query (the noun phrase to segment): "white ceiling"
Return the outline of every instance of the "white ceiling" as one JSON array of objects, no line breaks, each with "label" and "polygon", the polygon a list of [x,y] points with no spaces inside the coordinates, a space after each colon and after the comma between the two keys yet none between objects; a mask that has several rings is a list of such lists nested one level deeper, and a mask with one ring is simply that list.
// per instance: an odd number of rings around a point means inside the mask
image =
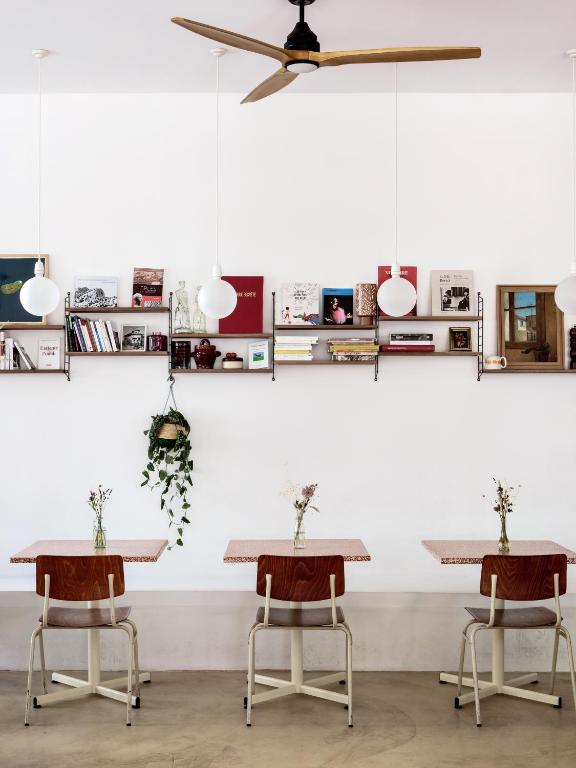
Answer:
[{"label": "white ceiling", "polygon": [[[55,52],[44,64],[45,90],[57,92],[200,92],[214,89],[214,62],[208,52],[212,43],[169,22],[172,16],[182,16],[246,34],[282,46],[297,18],[297,9],[284,0],[71,0],[0,0],[0,92],[26,92],[35,89],[35,64],[29,51],[41,47]],[[401,90],[439,92],[536,92],[570,90],[570,69],[563,52],[576,46],[576,0],[319,0],[307,10],[308,23],[319,37],[323,50],[351,49],[405,45],[481,45],[483,52],[481,60],[406,64],[400,66]],[[382,64],[329,68],[299,78],[284,93],[327,92],[374,92],[391,89],[392,67]],[[245,94],[275,70],[276,64],[270,59],[236,50],[222,61],[222,89]]]}]

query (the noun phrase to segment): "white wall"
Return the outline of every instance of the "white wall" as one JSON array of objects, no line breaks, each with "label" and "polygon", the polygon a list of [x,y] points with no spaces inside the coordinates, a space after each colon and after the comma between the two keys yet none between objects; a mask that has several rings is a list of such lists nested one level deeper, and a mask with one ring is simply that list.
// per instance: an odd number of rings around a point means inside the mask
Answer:
[{"label": "white wall", "polygon": [[[166,553],[158,564],[128,567],[131,590],[252,590],[254,567],[224,565],[221,558],[229,538],[291,536],[292,510],[279,491],[287,480],[319,482],[321,514],[306,521],[310,537],[362,537],[374,560],[347,568],[351,591],[477,591],[478,569],[440,566],[420,547],[421,538],[495,537],[499,521],[482,494],[490,493],[493,474],[523,485],[509,528],[511,538],[549,538],[575,548],[573,475],[576,393],[570,376],[475,377],[474,359],[401,359],[385,361],[377,384],[367,369],[282,368],[274,385],[266,376],[177,378],[177,403],[190,420],[195,463],[192,520],[184,550]],[[419,312],[429,310],[428,273],[434,267],[472,268],[486,300],[486,352],[495,351],[495,285],[500,282],[553,283],[565,276],[571,256],[569,96],[562,95],[408,95],[400,100],[400,261],[419,265]],[[44,250],[51,255],[51,274],[64,292],[72,287],[75,274],[115,274],[120,278],[121,304],[128,301],[133,266],[165,266],[168,289],[180,279],[199,284],[210,271],[214,248],[214,178],[213,97],[202,95],[53,95],[46,97]],[[377,264],[391,261],[392,231],[391,96],[281,96],[242,108],[237,95],[223,96],[223,261],[228,273],[265,274],[267,292],[287,280],[308,280],[339,287],[375,279]],[[166,527],[155,496],[139,485],[147,446],[142,432],[166,399],[166,362],[162,359],[101,359],[72,360],[72,383],[60,377],[3,377],[0,384],[0,505],[3,529],[0,538],[0,583],[6,591],[32,587],[32,567],[8,564],[10,554],[39,538],[83,538],[91,534],[92,514],[84,499],[99,481],[115,489],[105,520],[110,537],[165,537]],[[34,249],[34,99],[26,95],[0,97],[0,251],[29,252]]]}]

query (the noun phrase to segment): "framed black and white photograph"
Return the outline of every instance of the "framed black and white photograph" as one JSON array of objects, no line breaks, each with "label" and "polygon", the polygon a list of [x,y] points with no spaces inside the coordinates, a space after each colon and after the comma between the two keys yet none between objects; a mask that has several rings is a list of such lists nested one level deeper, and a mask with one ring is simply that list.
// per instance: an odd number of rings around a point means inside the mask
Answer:
[{"label": "framed black and white photograph", "polygon": [[121,350],[127,352],[146,352],[146,325],[123,324],[121,330]]},{"label": "framed black and white photograph", "polygon": [[80,276],[75,278],[74,296],[73,303],[75,308],[97,308],[118,307],[118,282],[116,277],[96,276]]},{"label": "framed black and white photograph", "polygon": [[457,352],[472,351],[472,329],[469,327],[450,327],[449,331],[450,351]]},{"label": "framed black and white photograph", "polygon": [[473,271],[469,270],[431,270],[431,303],[432,315],[439,316],[464,317],[474,315],[476,311]]}]

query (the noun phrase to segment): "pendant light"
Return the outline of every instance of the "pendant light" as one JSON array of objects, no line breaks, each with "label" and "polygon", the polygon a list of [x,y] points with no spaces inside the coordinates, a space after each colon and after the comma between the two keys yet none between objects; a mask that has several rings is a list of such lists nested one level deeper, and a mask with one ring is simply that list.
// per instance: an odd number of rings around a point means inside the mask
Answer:
[{"label": "pendant light", "polygon": [[398,259],[398,64],[394,63],[394,117],[393,121],[394,171],[395,186],[394,191],[394,262],[391,268],[391,277],[383,282],[378,291],[377,296],[378,306],[387,316],[400,317],[409,313],[416,303],[417,295],[414,286],[407,280],[401,276],[401,271]]},{"label": "pendant light", "polygon": [[20,300],[23,307],[30,314],[36,316],[44,316],[54,311],[58,305],[60,297],[59,291],[55,283],[44,276],[44,265],[41,258],[41,230],[42,208],[42,91],[41,68],[42,60],[48,55],[49,51],[42,49],[32,51],[32,55],[36,58],[38,65],[38,135],[37,157],[38,163],[37,179],[38,183],[37,206],[37,252],[38,258],[34,270],[34,277],[25,282],[20,291]]},{"label": "pendant light", "polygon": [[573,174],[572,176],[573,196],[572,202],[573,212],[573,244],[574,253],[569,276],[560,282],[556,288],[555,293],[555,301],[558,308],[563,312],[572,315],[576,315],[576,49],[568,50],[567,54],[571,60],[572,68],[572,149]]},{"label": "pendant light", "polygon": [[222,270],[220,262],[220,58],[226,53],[225,49],[218,48],[210,50],[216,61],[216,261],[212,271],[212,278],[202,286],[198,294],[198,303],[200,308],[208,318],[219,319],[229,316],[235,309],[237,302],[237,293],[234,287],[226,281],[222,280]]}]

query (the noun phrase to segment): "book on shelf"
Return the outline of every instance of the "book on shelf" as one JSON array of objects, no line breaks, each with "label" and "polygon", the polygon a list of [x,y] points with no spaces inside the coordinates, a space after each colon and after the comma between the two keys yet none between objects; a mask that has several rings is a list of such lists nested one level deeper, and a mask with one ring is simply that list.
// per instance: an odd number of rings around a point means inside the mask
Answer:
[{"label": "book on shelf", "polygon": [[72,352],[119,352],[120,346],[118,332],[113,326],[111,322],[98,319],[94,320],[81,317],[77,315],[68,315],[66,319],[66,329],[68,344],[68,350]]},{"label": "book on shelf", "polygon": [[163,282],[164,269],[148,268],[134,268],[132,299],[131,306],[141,308],[152,308],[162,306]]},{"label": "book on shelf", "polygon": [[32,370],[36,367],[25,349],[19,341],[15,339],[14,341],[14,345],[19,356],[20,368],[24,370]]},{"label": "book on shelf", "polygon": [[60,338],[52,338],[50,339],[40,339],[38,343],[38,369],[49,370],[59,369],[61,367],[60,362]]},{"label": "book on shelf", "polygon": [[329,325],[349,325],[353,324],[354,293],[352,288],[324,288],[322,291],[322,323]]},{"label": "book on shelf", "polygon": [[[404,278],[413,285],[415,290],[417,290],[417,266],[400,266],[400,277]],[[391,278],[391,266],[378,266],[378,289],[382,284],[382,283]],[[417,316],[417,302],[415,302],[414,307],[404,316]],[[379,309],[379,317],[389,317],[386,313]]]},{"label": "book on shelf", "polygon": [[429,344],[433,342],[433,333],[390,333],[390,344]]},{"label": "book on shelf", "polygon": [[473,315],[476,308],[474,292],[474,273],[470,270],[432,270],[430,275],[432,315],[451,317],[464,317]]},{"label": "book on shelf", "polygon": [[237,297],[237,304],[233,312],[228,316],[219,320],[219,333],[235,334],[262,333],[263,329],[263,298],[264,276],[223,276],[221,279],[231,284],[236,291]]},{"label": "book on shelf", "polygon": [[384,353],[390,353],[409,352],[418,353],[422,352],[431,353],[435,351],[435,344],[412,344],[414,345],[406,344],[403,345],[399,344],[385,344],[380,346],[380,351]]},{"label": "book on shelf", "polygon": [[343,361],[360,360],[365,360],[369,361],[374,360],[378,354],[379,348],[373,338],[350,338],[346,339],[339,338],[337,339],[328,339],[327,344],[328,350],[331,354],[333,360]]},{"label": "book on shelf", "polygon": [[298,324],[305,324],[316,325],[320,324],[320,286],[316,283],[283,283],[280,288],[276,322],[283,325]]}]

